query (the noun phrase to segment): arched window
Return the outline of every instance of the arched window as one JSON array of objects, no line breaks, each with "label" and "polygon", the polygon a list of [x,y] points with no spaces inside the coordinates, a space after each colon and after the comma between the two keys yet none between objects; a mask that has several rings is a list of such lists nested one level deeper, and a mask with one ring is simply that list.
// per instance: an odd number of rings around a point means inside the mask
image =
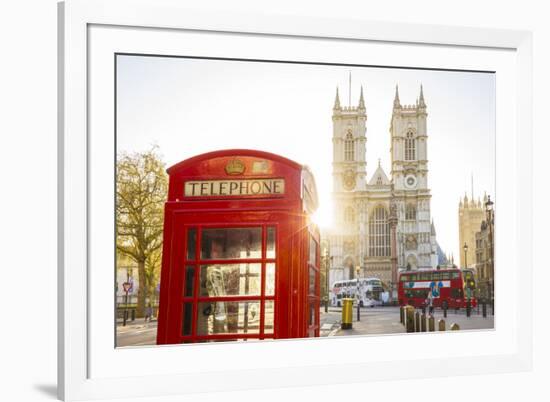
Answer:
[{"label": "arched window", "polygon": [[408,204],[406,205],[405,218],[407,220],[416,220],[416,206],[412,204]]},{"label": "arched window", "polygon": [[344,221],[347,223],[354,223],[355,221],[355,215],[354,211],[352,207],[347,207],[344,212]]},{"label": "arched window", "polygon": [[416,150],[414,134],[412,131],[408,131],[406,135],[405,144],[405,160],[415,160],[416,158]]},{"label": "arched window", "polygon": [[351,130],[349,130],[346,136],[344,144],[345,160],[346,161],[353,161],[354,159],[354,145],[353,134],[352,136]]},{"label": "arched window", "polygon": [[386,209],[380,206],[375,208],[370,217],[369,224],[369,255],[375,257],[383,257],[390,256],[390,230],[387,217]]}]

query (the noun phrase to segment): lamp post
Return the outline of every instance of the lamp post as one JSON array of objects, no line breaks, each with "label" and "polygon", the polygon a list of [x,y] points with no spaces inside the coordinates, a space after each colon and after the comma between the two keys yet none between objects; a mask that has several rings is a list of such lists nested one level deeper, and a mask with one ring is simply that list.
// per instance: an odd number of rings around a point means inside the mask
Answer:
[{"label": "lamp post", "polygon": [[325,313],[328,313],[329,295],[329,279],[330,267],[330,263],[333,257],[329,257],[329,250],[327,245],[324,250],[324,254],[325,276]]},{"label": "lamp post", "polygon": [[488,292],[488,298],[490,299],[493,313],[494,315],[494,298],[493,293],[494,267],[493,263],[494,257],[493,252],[494,248],[493,239],[493,222],[494,224],[493,207],[494,204],[491,200],[489,195],[485,205],[487,217],[487,223],[489,231],[489,259],[487,269],[488,267],[488,275],[487,282]]},{"label": "lamp post", "polygon": [[464,253],[464,268],[466,268],[468,267],[467,260],[467,256],[468,246],[465,242],[463,247]]},{"label": "lamp post", "polygon": [[356,269],[356,289],[357,309],[357,321],[360,321],[360,289],[359,282],[360,266],[357,266]]}]

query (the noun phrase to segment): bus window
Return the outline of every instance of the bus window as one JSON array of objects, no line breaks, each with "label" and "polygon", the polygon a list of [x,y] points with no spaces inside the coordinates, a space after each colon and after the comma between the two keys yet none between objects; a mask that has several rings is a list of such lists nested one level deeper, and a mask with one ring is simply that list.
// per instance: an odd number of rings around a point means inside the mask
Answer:
[{"label": "bus window", "polygon": [[452,288],[451,291],[451,298],[455,298],[457,299],[462,297],[462,289],[454,288]]}]

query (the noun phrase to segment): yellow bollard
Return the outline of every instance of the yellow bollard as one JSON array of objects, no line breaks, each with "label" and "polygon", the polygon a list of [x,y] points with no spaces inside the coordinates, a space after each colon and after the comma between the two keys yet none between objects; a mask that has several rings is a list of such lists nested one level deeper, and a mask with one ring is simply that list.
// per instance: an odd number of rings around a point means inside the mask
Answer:
[{"label": "yellow bollard", "polygon": [[348,329],[352,329],[353,306],[353,299],[349,298],[346,298],[342,299],[343,304],[342,307],[342,317],[341,328],[345,330]]},{"label": "yellow bollard", "polygon": [[419,332],[421,331],[420,326],[420,312],[418,311],[416,311],[415,316],[415,332]]},{"label": "yellow bollard", "polygon": [[421,332],[426,332],[426,316],[423,312],[421,315]]},{"label": "yellow bollard", "polygon": [[438,322],[438,330],[441,331],[445,331],[446,329],[446,323],[444,319],[440,319]]},{"label": "yellow bollard", "polygon": [[460,330],[460,328],[458,324],[457,323],[453,323],[450,328],[452,330]]},{"label": "yellow bollard", "polygon": [[430,315],[428,319],[428,331],[430,332],[434,332],[435,330],[435,319],[433,315]]},{"label": "yellow bollard", "polygon": [[414,321],[414,307],[410,306],[405,306],[403,307],[404,311],[404,318],[405,322],[406,332],[414,332],[414,326],[415,328]]}]

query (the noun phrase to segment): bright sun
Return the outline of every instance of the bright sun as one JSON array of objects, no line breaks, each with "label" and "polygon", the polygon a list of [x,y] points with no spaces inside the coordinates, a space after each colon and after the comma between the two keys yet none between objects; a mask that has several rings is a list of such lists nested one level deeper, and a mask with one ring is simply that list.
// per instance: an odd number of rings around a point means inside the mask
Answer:
[{"label": "bright sun", "polygon": [[311,217],[314,223],[316,223],[320,228],[324,229],[329,228],[332,224],[332,204],[330,200],[322,200],[319,207]]}]

